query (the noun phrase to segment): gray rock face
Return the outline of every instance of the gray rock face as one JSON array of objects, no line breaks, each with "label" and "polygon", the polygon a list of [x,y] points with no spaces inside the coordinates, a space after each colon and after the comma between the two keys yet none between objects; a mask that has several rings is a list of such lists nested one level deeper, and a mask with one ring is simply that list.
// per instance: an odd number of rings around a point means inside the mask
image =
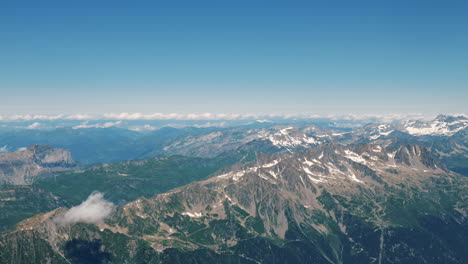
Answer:
[{"label": "gray rock face", "polygon": [[18,185],[31,184],[37,176],[57,171],[66,170],[75,167],[76,164],[68,150],[53,148],[49,145],[30,145],[27,149],[16,152],[4,153],[0,153],[0,184],[9,184]]}]

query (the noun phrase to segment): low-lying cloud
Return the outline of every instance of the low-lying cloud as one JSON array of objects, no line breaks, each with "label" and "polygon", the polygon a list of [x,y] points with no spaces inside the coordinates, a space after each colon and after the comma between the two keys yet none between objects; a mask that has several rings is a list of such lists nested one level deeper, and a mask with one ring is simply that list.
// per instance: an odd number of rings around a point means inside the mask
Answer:
[{"label": "low-lying cloud", "polygon": [[[392,121],[397,120],[416,119],[414,120],[425,119],[432,119],[436,115],[417,113],[412,113],[362,114],[345,113],[341,114],[255,114],[238,114],[216,113],[152,113],[148,114],[140,113],[130,113],[125,112],[121,113],[109,113],[93,115],[85,114],[59,115],[36,115],[32,114],[20,115],[0,115],[0,121],[25,121],[44,120],[48,121],[61,120],[80,120],[84,121],[97,120],[244,120],[257,119],[280,118],[288,119],[289,118],[326,118],[334,120],[338,119],[351,120],[363,120],[372,118],[388,120]],[[466,114],[456,114],[452,113],[449,115],[462,115],[466,116]]]},{"label": "low-lying cloud", "polygon": [[79,125],[73,127],[73,129],[88,128],[108,128],[117,126],[121,124],[122,123],[121,121],[113,122],[107,122],[103,124],[88,124],[87,120],[86,122],[84,122]]},{"label": "low-lying cloud", "polygon": [[36,129],[40,127],[42,125],[38,122],[34,122],[34,123],[26,127],[28,129]]},{"label": "low-lying cloud", "polygon": [[71,208],[64,214],[59,216],[55,220],[56,222],[63,225],[77,223],[77,222],[92,223],[98,223],[102,221],[110,215],[115,207],[113,203],[107,201],[103,198],[103,194],[99,192],[93,192],[86,200],[79,205]]},{"label": "low-lying cloud", "polygon": [[153,131],[158,129],[158,127],[152,126],[148,124],[146,124],[142,126],[133,126],[128,128],[129,130],[136,131]]}]

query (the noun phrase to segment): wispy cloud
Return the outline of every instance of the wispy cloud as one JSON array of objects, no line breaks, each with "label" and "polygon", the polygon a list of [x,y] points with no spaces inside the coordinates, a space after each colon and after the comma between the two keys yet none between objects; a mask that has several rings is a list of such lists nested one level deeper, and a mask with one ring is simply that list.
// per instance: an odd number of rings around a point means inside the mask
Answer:
[{"label": "wispy cloud", "polygon": [[34,123],[26,127],[28,129],[36,129],[40,127],[42,125],[38,122],[34,122]]},{"label": "wispy cloud", "polygon": [[6,145],[2,146],[4,147],[0,147],[0,153],[8,152],[8,146]]},{"label": "wispy cloud", "polygon": [[129,130],[136,131],[153,131],[158,129],[158,127],[152,126],[148,124],[146,124],[142,126],[132,126],[128,128]]},{"label": "wispy cloud", "polygon": [[193,126],[196,127],[203,128],[206,127],[225,127],[229,124],[226,122],[207,122],[207,123],[196,125]]},{"label": "wispy cloud", "polygon": [[84,122],[79,125],[72,127],[73,129],[88,128],[107,128],[117,126],[122,123],[121,121],[113,122],[108,122],[101,124],[90,124],[86,121],[87,122]]},{"label": "wispy cloud", "polygon": [[202,113],[193,113],[185,114],[171,113],[167,114],[161,113],[146,114],[138,113],[107,113],[101,116],[103,119],[116,120],[233,120],[254,118],[257,115],[243,114],[224,114]]},{"label": "wispy cloud", "polygon": [[42,120],[46,121],[63,120],[92,120],[96,118],[96,116],[85,114],[62,115],[43,115],[27,114],[25,115],[0,115],[0,121],[27,121]]},{"label": "wispy cloud", "polygon": [[103,198],[103,194],[99,192],[94,192],[87,198],[88,199],[80,204],[80,205],[70,208],[65,214],[57,216],[55,219],[56,222],[63,225],[77,223],[75,222],[94,223],[98,223],[102,221],[110,215],[115,207],[113,203],[107,201]]}]

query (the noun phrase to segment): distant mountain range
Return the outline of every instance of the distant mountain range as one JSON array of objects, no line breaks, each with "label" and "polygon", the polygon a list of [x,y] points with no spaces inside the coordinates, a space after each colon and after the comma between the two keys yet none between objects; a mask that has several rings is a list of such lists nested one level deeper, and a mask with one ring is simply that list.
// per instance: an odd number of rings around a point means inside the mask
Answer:
[{"label": "distant mountain range", "polygon": [[[370,124],[356,128],[340,128],[329,125],[264,123],[228,128],[178,129],[172,128],[135,138],[131,146],[146,146],[139,157],[147,159],[99,164],[25,182],[30,185],[3,186],[0,190],[0,210],[7,216],[0,219],[8,228],[0,237],[0,263],[321,263],[467,263],[468,229],[467,177],[458,173],[468,169],[467,118],[439,116],[434,120],[426,122],[407,121],[390,124]],[[110,205],[97,193],[85,198],[94,191],[102,191],[106,199],[116,204],[104,215]],[[18,207],[30,213],[18,218]],[[13,227],[14,223],[40,212],[34,216]],[[36,200],[35,204],[21,196]],[[154,142],[147,145],[141,142]]]},{"label": "distant mountain range", "polygon": [[[433,143],[442,156],[450,161],[452,156],[456,160],[465,159],[459,154],[468,148],[464,140],[468,125],[468,118],[461,116],[456,117],[440,115],[431,121],[403,121],[395,123],[386,123],[370,124],[358,127],[343,128],[340,122],[327,122],[311,123],[306,121],[286,120],[279,122],[256,122],[246,125],[226,127],[207,127],[203,128],[189,127],[178,128],[164,127],[153,131],[139,132],[115,127],[103,128],[86,128],[82,129],[62,128],[47,130],[0,130],[0,146],[11,151],[26,147],[32,144],[49,144],[54,147],[68,149],[79,163],[86,165],[102,162],[106,163],[111,162],[171,155],[180,155],[202,157],[213,157],[221,153],[247,145],[254,145],[258,142],[263,144],[262,149],[266,151],[294,150],[328,142],[339,142],[345,144],[386,139],[391,138],[408,139],[431,148]],[[455,163],[453,167],[459,166]]]}]

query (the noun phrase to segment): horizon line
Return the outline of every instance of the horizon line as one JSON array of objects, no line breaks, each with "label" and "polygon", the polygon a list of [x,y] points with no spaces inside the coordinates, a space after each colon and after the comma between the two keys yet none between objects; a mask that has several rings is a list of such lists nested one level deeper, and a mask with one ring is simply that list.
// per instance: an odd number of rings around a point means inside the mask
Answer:
[{"label": "horizon line", "polygon": [[203,113],[153,113],[147,114],[136,112],[134,113],[122,112],[120,113],[88,114],[22,114],[4,115],[0,114],[0,122],[31,121],[50,121],[61,120],[78,121],[120,120],[131,121],[146,120],[150,121],[165,120],[195,121],[224,120],[232,121],[239,120],[272,119],[320,119],[343,120],[356,120],[377,119],[392,120],[415,119],[415,120],[436,118],[438,115],[455,116],[460,116],[467,117],[468,115],[464,113],[448,113],[434,114],[412,113],[391,113],[381,114],[359,113],[335,114],[251,114]]}]

